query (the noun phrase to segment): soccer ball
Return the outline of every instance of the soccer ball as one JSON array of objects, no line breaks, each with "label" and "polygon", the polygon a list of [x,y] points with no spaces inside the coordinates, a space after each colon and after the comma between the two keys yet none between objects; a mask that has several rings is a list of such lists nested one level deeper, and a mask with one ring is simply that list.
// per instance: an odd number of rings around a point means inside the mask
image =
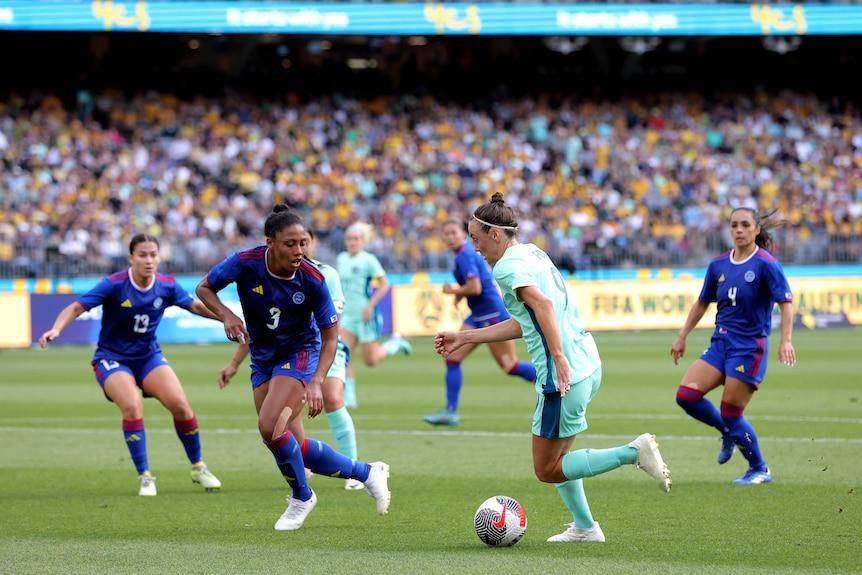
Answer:
[{"label": "soccer ball", "polygon": [[474,519],[475,531],[480,540],[489,546],[498,547],[512,546],[520,540],[524,534],[527,526],[527,518],[523,507],[513,498],[501,495],[489,498],[480,505],[475,514]]}]

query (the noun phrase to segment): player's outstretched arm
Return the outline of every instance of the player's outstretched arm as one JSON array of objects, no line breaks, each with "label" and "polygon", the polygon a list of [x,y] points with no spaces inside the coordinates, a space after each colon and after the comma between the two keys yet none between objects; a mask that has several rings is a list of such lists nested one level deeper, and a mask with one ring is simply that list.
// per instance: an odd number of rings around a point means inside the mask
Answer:
[{"label": "player's outstretched arm", "polygon": [[229,340],[238,342],[249,341],[249,335],[242,320],[227,307],[220,299],[216,291],[210,286],[206,277],[204,277],[197,286],[195,293],[200,300],[217,318],[223,322],[226,335]]},{"label": "player's outstretched arm", "polygon": [[707,302],[697,299],[692,306],[690,310],[684,325],[671,347],[670,354],[673,357],[675,365],[678,365],[679,360],[684,356],[686,345],[686,340],[687,336],[699,322],[705,313],[709,304]]},{"label": "player's outstretched arm", "polygon": [[47,343],[56,339],[67,326],[86,310],[79,302],[75,301],[70,304],[59,313],[51,329],[43,333],[39,340],[40,347],[45,350]]}]

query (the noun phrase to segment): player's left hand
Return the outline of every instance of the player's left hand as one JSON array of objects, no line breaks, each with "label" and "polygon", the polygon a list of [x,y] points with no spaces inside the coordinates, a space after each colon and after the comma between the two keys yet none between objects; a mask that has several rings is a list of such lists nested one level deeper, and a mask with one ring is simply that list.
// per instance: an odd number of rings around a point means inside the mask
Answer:
[{"label": "player's left hand", "polygon": [[226,366],[219,371],[218,378],[219,388],[222,389],[228,385],[232,377],[236,374],[238,370],[235,364],[232,362]]},{"label": "player's left hand", "polygon": [[562,357],[554,359],[557,375],[557,390],[563,398],[570,390],[572,377],[571,374],[571,369],[567,359],[563,355]]},{"label": "player's left hand", "polygon": [[306,388],[305,391],[304,399],[307,405],[308,413],[308,417],[313,419],[323,411],[323,400],[321,384],[322,383],[312,380]]},{"label": "player's left hand", "polygon": [[794,346],[789,342],[781,342],[779,347],[778,356],[779,360],[782,364],[793,367],[796,362],[796,356]]}]

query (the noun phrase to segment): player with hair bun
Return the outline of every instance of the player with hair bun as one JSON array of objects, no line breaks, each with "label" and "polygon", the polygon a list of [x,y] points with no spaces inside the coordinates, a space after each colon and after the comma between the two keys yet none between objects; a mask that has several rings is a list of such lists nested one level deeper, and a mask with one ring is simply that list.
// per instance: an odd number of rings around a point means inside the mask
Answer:
[{"label": "player with hair bun", "polygon": [[[343,455],[321,441],[297,435],[289,429],[290,424],[302,415],[304,403],[311,419],[320,414],[324,406],[323,391],[324,381],[337,353],[339,317],[321,271],[304,257],[309,240],[308,232],[300,216],[283,204],[277,204],[264,223],[265,245],[236,252],[211,269],[198,285],[196,294],[223,321],[228,340],[241,342],[233,361],[251,354],[251,381],[260,434],[291,490],[288,507],[275,524],[275,530],[295,530],[300,528],[317,502],[317,496],[307,483],[305,468],[319,475],[356,480],[365,484],[365,491],[375,499],[377,512],[382,515],[388,512],[391,497],[388,485],[389,466],[382,462],[364,463]],[[217,292],[235,282],[245,322],[224,305]]]},{"label": "player with hair bun", "polygon": [[537,371],[536,390],[538,397],[532,422],[532,447],[534,471],[540,481],[555,484],[573,519],[568,530],[547,539],[552,542],[604,542],[605,537],[601,527],[594,520],[584,492],[583,478],[590,477],[630,464],[649,473],[662,491],[670,491],[671,481],[654,436],[645,432],[626,445],[608,449],[585,449],[569,452],[576,436],[587,428],[585,415],[587,407],[600,386],[602,373],[601,362],[596,345],[579,314],[577,298],[547,254],[535,245],[518,243],[518,219],[513,209],[505,204],[501,193],[495,193],[489,201],[476,209],[468,225],[468,230],[476,249],[493,269],[493,277],[501,289],[505,305],[512,317],[493,326],[461,331],[442,331],[435,336],[435,348],[445,358],[466,345],[502,341],[523,337]]}]

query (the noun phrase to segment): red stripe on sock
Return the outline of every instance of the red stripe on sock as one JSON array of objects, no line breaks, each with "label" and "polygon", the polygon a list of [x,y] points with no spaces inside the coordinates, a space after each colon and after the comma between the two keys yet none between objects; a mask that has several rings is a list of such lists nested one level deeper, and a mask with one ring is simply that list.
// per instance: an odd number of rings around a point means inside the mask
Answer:
[{"label": "red stripe on sock", "polygon": [[131,432],[142,431],[144,428],[143,418],[135,420],[127,420],[123,419],[122,424],[122,430],[125,432]]},{"label": "red stripe on sock", "polygon": [[692,402],[701,400],[704,396],[704,393],[696,389],[684,386],[680,386],[677,391],[676,398],[686,401],[692,401]]},{"label": "red stripe on sock", "polygon": [[515,375],[517,371],[519,364],[517,360],[507,372],[508,375]]},{"label": "red stripe on sock", "polygon": [[184,433],[188,433],[194,431],[198,429],[198,422],[195,415],[191,419],[184,421],[174,420],[175,429],[179,432]]},{"label": "red stripe on sock", "polygon": [[274,451],[283,445],[288,441],[290,437],[290,431],[285,431],[282,435],[270,441],[264,440],[265,445],[271,450]]},{"label": "red stripe on sock", "polygon": [[309,447],[309,443],[308,438],[305,438],[301,445],[301,453],[303,458],[305,458]]},{"label": "red stripe on sock", "polygon": [[722,401],[721,406],[720,412],[722,417],[742,417],[745,407],[746,406],[741,406]]},{"label": "red stripe on sock", "polygon": [[452,366],[459,365],[460,363],[460,361],[451,360],[446,358],[445,363],[448,366]]}]

